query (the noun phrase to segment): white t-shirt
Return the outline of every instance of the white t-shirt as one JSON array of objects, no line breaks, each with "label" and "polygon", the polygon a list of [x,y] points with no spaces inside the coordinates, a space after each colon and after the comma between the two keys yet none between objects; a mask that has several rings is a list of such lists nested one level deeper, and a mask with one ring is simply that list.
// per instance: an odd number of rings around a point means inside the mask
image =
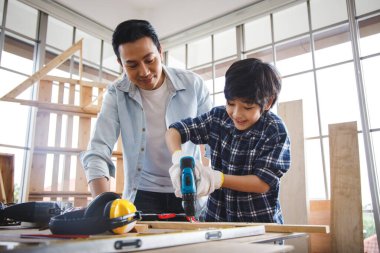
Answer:
[{"label": "white t-shirt", "polygon": [[165,121],[165,114],[169,96],[169,90],[167,84],[167,79],[165,79],[162,85],[157,90],[146,90],[140,89],[140,93],[142,98],[142,103],[145,115],[146,123],[146,150],[141,181],[138,187],[139,190],[158,192],[173,192],[173,189],[168,170],[172,166],[170,153],[166,145],[165,138],[165,134],[167,129]]}]

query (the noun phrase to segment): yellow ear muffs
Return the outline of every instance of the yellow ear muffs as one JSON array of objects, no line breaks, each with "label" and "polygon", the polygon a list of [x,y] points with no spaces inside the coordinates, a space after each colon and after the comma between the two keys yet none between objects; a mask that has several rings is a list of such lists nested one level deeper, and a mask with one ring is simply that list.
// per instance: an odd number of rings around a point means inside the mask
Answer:
[{"label": "yellow ear muffs", "polygon": [[[137,212],[137,210],[133,203],[125,199],[117,199],[113,201],[109,210],[109,216],[111,219],[124,216],[130,214]],[[135,225],[137,221],[136,220],[132,222],[123,226],[112,229],[112,232],[116,234],[120,234],[127,233],[134,228]],[[134,217],[130,217],[129,219],[128,217],[128,221],[132,221]]]}]

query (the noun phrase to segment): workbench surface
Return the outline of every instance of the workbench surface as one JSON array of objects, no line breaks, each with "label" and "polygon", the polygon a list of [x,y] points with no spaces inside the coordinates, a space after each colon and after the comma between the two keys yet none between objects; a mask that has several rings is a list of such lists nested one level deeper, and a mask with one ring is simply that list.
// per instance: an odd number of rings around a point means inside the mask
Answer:
[{"label": "workbench surface", "polygon": [[[87,238],[71,239],[61,239],[48,237],[51,235],[50,230],[24,229],[19,227],[7,228],[2,227],[0,230],[0,252],[68,252],[72,253],[77,252],[111,252],[119,252],[123,251],[134,252],[139,249],[133,243],[129,246],[124,247],[120,249],[116,249],[115,243],[120,241],[128,243],[138,239],[143,241],[150,237],[157,238],[159,242],[165,242],[169,245],[176,240],[181,240],[181,236],[194,237],[195,234],[203,233],[212,230],[202,230],[194,233],[185,231],[174,233],[171,231],[166,230],[160,234],[152,235],[153,231],[138,233],[129,233],[125,235],[113,235],[109,233],[105,233],[100,235],[94,235]],[[172,243],[175,246],[155,247],[140,252],[152,253],[177,252],[185,253],[188,252],[209,252],[214,253],[234,252],[239,251],[239,253],[250,252],[291,252],[294,247],[286,245],[277,245],[272,242],[297,237],[308,236],[304,233],[272,233],[264,232],[256,235],[225,239],[212,239],[201,242],[184,242],[182,246],[177,243]],[[219,229],[222,233],[227,234],[225,229]]]}]

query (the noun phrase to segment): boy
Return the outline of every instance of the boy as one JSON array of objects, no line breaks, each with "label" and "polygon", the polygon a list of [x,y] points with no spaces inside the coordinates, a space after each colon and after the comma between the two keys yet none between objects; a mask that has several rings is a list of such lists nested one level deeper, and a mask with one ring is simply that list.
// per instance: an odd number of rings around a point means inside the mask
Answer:
[{"label": "boy", "polygon": [[290,140],[285,126],[281,119],[269,110],[275,103],[281,89],[281,80],[277,71],[272,66],[257,59],[250,58],[233,63],[227,71],[225,77],[225,87],[224,92],[227,102],[226,106],[215,107],[207,113],[192,119],[188,118],[169,126],[166,136],[166,142],[172,154],[173,165],[169,170],[176,196],[181,198],[179,160],[182,155],[181,144],[190,141],[196,144],[209,144],[211,151],[211,167],[203,167],[198,161],[195,167],[195,176],[197,180],[197,197],[209,195],[204,220],[209,221],[248,222],[270,222],[283,223],[282,215],[279,200],[279,188],[281,176],[290,168]]}]

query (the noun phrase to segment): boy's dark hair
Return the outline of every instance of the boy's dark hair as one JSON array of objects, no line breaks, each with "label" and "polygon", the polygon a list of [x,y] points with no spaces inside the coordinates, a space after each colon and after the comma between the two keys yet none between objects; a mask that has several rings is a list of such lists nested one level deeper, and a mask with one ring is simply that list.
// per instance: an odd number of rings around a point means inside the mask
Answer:
[{"label": "boy's dark hair", "polygon": [[159,52],[161,52],[161,48],[157,33],[153,27],[148,21],[144,20],[140,20],[132,19],[133,20],[128,20],[121,23],[117,26],[113,34],[112,39],[112,43],[113,49],[116,55],[119,62],[121,61],[120,56],[119,50],[119,46],[124,43],[133,42],[144,37],[148,37],[152,39],[153,42],[157,48]]},{"label": "boy's dark hair", "polygon": [[281,77],[275,67],[256,58],[249,58],[235,62],[230,66],[225,75],[225,85],[224,92],[226,100],[242,99],[247,103],[258,104],[261,108],[262,112],[271,97],[273,100],[271,107],[275,104],[281,89]]}]

